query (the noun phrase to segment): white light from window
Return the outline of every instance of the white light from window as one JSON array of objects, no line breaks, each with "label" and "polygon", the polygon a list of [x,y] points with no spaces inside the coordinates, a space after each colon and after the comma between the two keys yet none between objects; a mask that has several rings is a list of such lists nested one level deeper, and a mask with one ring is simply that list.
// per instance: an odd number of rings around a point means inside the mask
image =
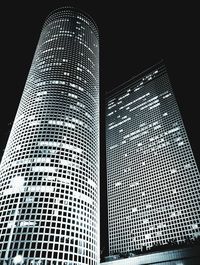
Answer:
[{"label": "white light from window", "polygon": [[20,255],[16,255],[18,256],[15,256],[13,260],[14,264],[22,264],[22,263],[24,260],[22,256]]}]

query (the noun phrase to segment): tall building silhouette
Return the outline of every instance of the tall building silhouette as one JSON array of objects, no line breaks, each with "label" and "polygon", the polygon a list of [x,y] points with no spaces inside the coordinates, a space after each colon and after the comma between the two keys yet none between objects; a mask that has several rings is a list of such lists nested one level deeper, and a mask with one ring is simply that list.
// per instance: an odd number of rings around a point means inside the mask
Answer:
[{"label": "tall building silhouette", "polygon": [[99,68],[98,30],[93,20],[86,14],[71,7],[56,9],[47,17],[42,30],[24,90],[2,160],[0,171],[0,258],[1,264],[71,264],[97,264],[99,257]]},{"label": "tall building silhouette", "polygon": [[106,116],[107,189],[108,197],[108,208],[109,250],[111,255],[115,253],[125,253],[131,251],[143,249],[150,249],[156,245],[166,245],[174,242],[178,243],[199,237],[200,233],[200,213],[199,206],[200,176],[178,107],[172,89],[165,66],[161,62],[128,81],[108,94]]}]

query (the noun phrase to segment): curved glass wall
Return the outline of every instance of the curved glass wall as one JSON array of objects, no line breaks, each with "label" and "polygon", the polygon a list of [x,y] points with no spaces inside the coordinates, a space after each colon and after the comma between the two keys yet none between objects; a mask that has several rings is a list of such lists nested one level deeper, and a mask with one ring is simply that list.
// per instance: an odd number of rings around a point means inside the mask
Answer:
[{"label": "curved glass wall", "polygon": [[99,93],[99,78],[98,74],[99,60],[98,33],[96,25],[89,16],[73,8],[62,8],[52,12],[45,21],[20,103],[2,160],[0,171],[0,211],[1,215],[0,236],[1,261],[7,264],[13,264],[17,261],[25,264],[97,264],[99,247]]}]

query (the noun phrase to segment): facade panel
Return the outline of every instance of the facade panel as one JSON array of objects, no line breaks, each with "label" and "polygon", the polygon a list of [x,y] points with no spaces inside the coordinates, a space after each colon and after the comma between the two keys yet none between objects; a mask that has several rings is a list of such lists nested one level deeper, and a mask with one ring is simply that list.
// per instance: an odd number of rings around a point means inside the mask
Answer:
[{"label": "facade panel", "polygon": [[14,122],[2,160],[0,171],[0,212],[1,216],[0,231],[0,243],[1,255],[0,260],[7,264],[11,264],[18,259],[23,259],[25,264],[97,264],[99,248],[99,71],[99,58],[98,33],[96,25],[89,16],[73,8],[61,8],[52,12],[45,21]]},{"label": "facade panel", "polygon": [[174,241],[178,243],[188,239],[198,237],[200,233],[200,215],[199,206],[200,176],[176,101],[169,80],[164,64],[160,63],[144,72],[126,83],[108,95],[106,115],[107,171],[109,230],[109,246],[110,254],[127,252],[135,250],[149,249],[155,245],[166,244]]}]

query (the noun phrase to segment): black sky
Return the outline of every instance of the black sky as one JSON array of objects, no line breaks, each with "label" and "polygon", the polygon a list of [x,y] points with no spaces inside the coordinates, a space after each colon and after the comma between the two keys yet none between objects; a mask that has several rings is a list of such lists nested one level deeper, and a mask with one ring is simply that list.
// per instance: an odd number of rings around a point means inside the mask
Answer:
[{"label": "black sky", "polygon": [[[198,7],[191,1],[115,1],[80,0],[62,1],[33,1],[9,1],[1,3],[1,30],[1,82],[0,115],[1,122],[0,133],[0,149],[3,151],[10,128],[9,124],[13,121],[20,99],[39,37],[43,23],[47,15],[54,9],[62,6],[71,5],[80,8],[92,16],[99,28],[100,36],[100,79],[102,110],[102,132],[104,132],[104,111],[103,104],[105,91],[112,89],[159,61],[163,59],[167,67],[171,83],[178,103],[197,163],[200,164],[200,144],[199,137],[200,133],[199,118],[199,46],[199,22]],[[105,160],[102,159],[101,169],[102,173],[102,187],[105,188]],[[105,248],[104,255],[106,254],[107,244],[106,233],[102,233],[101,249]],[[104,224],[106,208],[105,196],[102,200],[102,219],[100,223]],[[106,230],[102,224],[102,231]],[[102,133],[102,141],[105,139]]]}]

